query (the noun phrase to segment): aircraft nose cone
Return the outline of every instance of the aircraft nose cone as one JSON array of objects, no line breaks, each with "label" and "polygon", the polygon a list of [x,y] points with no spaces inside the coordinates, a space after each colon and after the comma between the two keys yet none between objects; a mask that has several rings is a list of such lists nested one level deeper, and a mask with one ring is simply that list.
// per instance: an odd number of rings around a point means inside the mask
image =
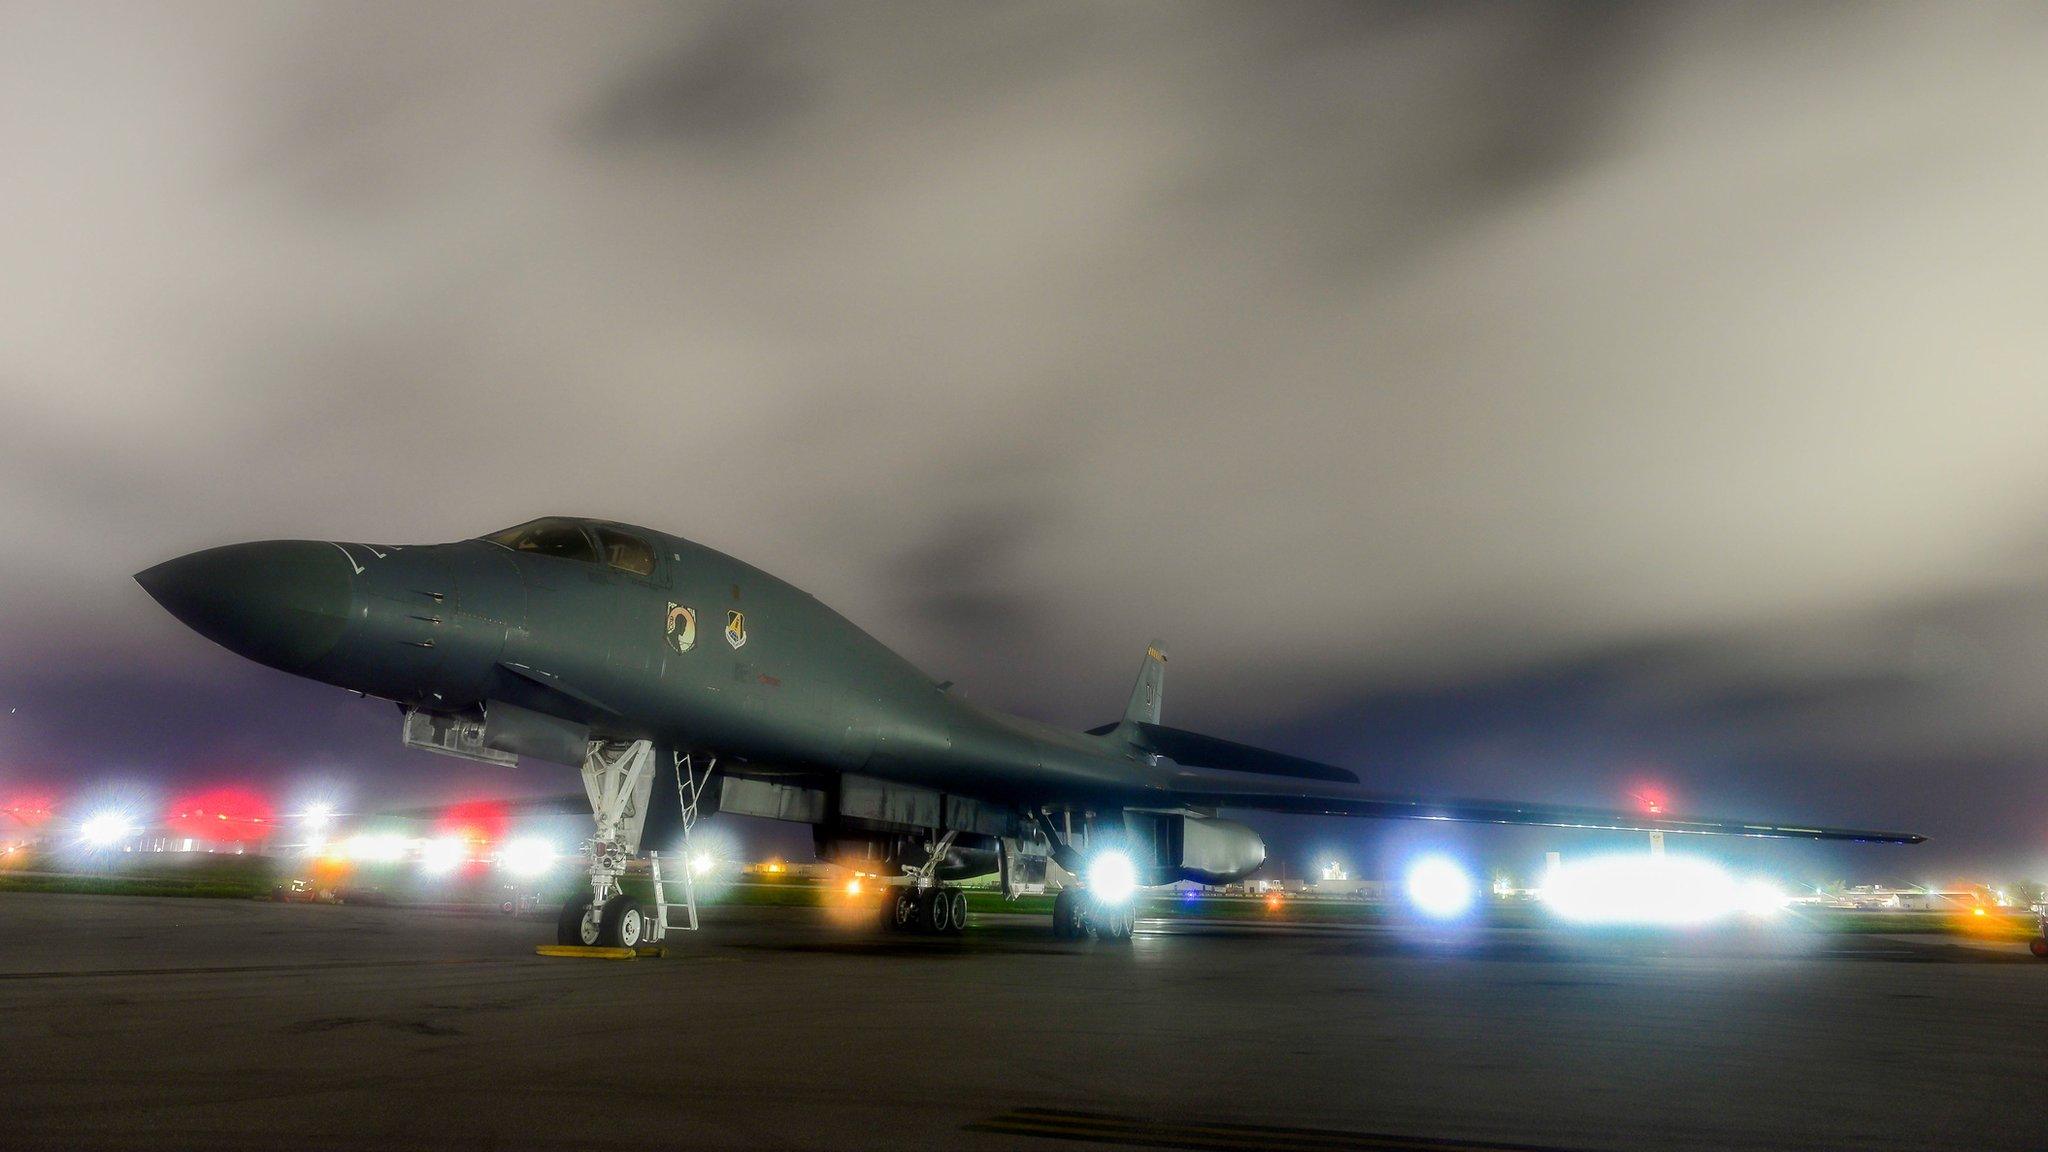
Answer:
[{"label": "aircraft nose cone", "polygon": [[241,655],[288,672],[305,673],[338,646],[349,619],[353,563],[332,543],[309,541],[271,541],[218,547],[179,557],[136,574],[137,583],[174,616],[204,636]]}]

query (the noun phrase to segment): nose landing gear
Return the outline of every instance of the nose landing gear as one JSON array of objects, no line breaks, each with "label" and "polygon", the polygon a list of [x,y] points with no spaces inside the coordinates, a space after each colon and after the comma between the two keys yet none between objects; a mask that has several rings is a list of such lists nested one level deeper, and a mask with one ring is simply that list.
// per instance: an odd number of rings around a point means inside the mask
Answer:
[{"label": "nose landing gear", "polygon": [[582,772],[595,823],[594,835],[585,845],[591,891],[572,897],[564,905],[557,922],[557,943],[565,945],[633,948],[652,937],[651,921],[638,902],[624,892],[619,884],[631,857],[637,850],[654,779],[652,742],[642,740],[626,744],[590,743]]}]

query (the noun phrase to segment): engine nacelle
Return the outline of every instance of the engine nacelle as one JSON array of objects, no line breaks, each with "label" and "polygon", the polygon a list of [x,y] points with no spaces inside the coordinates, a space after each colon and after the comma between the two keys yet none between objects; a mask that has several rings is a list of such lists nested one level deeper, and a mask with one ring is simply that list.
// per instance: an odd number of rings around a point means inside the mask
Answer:
[{"label": "engine nacelle", "polygon": [[1177,813],[1126,811],[1124,821],[1129,851],[1140,872],[1140,883],[1152,885],[1188,880],[1206,884],[1223,884],[1246,878],[1266,861],[1263,839],[1251,828],[1230,820]]}]

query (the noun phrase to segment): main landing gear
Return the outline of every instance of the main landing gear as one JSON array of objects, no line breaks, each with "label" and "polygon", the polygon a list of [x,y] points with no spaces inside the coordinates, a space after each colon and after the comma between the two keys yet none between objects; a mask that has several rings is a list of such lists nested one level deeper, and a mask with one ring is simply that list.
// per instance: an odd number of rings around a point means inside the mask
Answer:
[{"label": "main landing gear", "polygon": [[1128,902],[1112,903],[1096,899],[1085,889],[1062,889],[1055,898],[1053,913],[1053,930],[1055,937],[1064,939],[1092,937],[1099,940],[1115,943],[1129,942],[1134,932],[1135,922],[1135,907]]},{"label": "main landing gear", "polygon": [[928,844],[928,857],[923,864],[915,867],[905,866],[906,882],[885,889],[879,912],[880,925],[887,930],[945,935],[963,933],[967,925],[967,902],[965,892],[938,884],[937,878],[940,865],[947,857],[957,836],[955,831],[945,831]]},{"label": "main landing gear", "polygon": [[918,890],[906,886],[889,889],[885,894],[879,912],[881,926],[888,930],[942,935],[959,934],[967,927],[967,903],[965,891],[955,888],[935,887]]}]

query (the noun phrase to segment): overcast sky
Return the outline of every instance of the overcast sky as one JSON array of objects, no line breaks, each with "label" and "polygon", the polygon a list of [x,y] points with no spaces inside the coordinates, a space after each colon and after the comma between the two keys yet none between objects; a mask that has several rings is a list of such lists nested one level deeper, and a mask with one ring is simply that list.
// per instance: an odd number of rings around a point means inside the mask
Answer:
[{"label": "overcast sky", "polygon": [[211,543],[284,536],[408,543],[463,538],[553,511],[611,517],[686,534],[793,580],[978,700],[1079,727],[1115,716],[1148,639],[1171,649],[1166,720],[1341,761],[1394,788],[1611,804],[1653,779],[1694,811],[1914,828],[1938,838],[1923,850],[1848,850],[1839,867],[1894,879],[1920,867],[2048,869],[2048,12],[2032,6],[948,5],[0,4],[0,712],[0,780],[358,779],[367,790],[568,783],[546,768],[501,777],[397,749],[395,715],[217,652],[147,601],[130,573]]}]

